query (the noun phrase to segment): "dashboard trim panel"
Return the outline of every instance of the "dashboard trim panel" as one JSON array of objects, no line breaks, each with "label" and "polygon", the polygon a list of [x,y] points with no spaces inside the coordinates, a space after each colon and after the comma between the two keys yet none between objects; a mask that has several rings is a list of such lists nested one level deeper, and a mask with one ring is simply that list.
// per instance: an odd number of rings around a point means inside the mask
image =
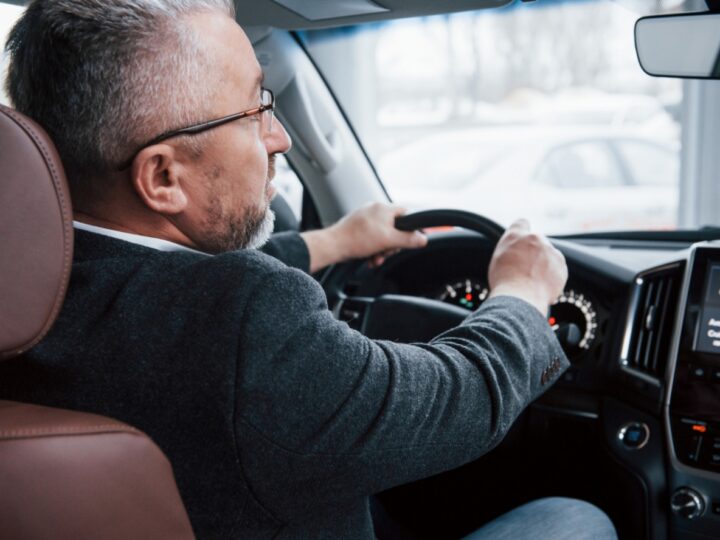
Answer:
[{"label": "dashboard trim panel", "polygon": [[687,475],[697,477],[715,482],[720,481],[720,472],[717,473],[690,466],[680,462],[675,451],[675,446],[673,442],[670,413],[670,405],[672,398],[676,371],[679,359],[681,337],[691,282],[692,274],[698,249],[707,248],[715,248],[720,257],[720,242],[704,242],[691,246],[682,286],[670,348],[670,357],[668,363],[666,379],[667,389],[663,403],[663,420],[666,433],[666,441],[669,459],[672,468]]}]

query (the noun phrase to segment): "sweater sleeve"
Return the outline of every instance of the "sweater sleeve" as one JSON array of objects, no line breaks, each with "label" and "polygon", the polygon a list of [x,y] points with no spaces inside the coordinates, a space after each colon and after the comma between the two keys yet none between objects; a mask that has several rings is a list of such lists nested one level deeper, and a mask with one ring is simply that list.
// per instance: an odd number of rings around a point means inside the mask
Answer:
[{"label": "sweater sleeve", "polygon": [[[455,468],[478,457],[498,444],[525,406],[544,391],[569,364],[545,319],[534,307],[515,297],[495,297],[459,325],[426,344],[406,344],[370,340],[337,320],[328,311],[322,289],[307,276],[295,271],[276,271],[263,280],[263,290],[273,294],[256,294],[245,312],[241,361],[238,371],[236,434],[242,467],[259,500],[283,520],[312,511],[315,505],[335,504]],[[305,493],[314,493],[311,501]]]},{"label": "sweater sleeve", "polygon": [[289,231],[280,233],[273,234],[266,244],[261,247],[260,251],[277,259],[287,265],[301,270],[308,273],[310,268],[310,256],[306,245],[300,234],[296,232]]}]

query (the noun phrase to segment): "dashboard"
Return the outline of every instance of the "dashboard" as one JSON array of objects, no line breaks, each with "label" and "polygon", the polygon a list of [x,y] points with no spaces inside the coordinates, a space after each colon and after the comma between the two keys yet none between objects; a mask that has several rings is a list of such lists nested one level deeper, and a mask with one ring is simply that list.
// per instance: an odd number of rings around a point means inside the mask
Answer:
[{"label": "dashboard", "polygon": [[[419,252],[406,251],[391,259],[378,270],[363,269],[350,284],[351,293],[356,296],[376,298],[383,295],[405,295],[437,301],[463,310],[468,313],[479,308],[489,295],[487,272],[493,249],[482,236],[473,233],[457,232],[432,235],[429,247]],[[593,260],[583,260],[574,250],[577,260],[568,261],[571,266],[570,276],[564,291],[555,301],[548,312],[548,323],[555,331],[572,364],[579,364],[589,359],[597,360],[601,355],[611,323],[614,304],[624,299],[624,280],[630,279],[630,273],[619,267],[608,270],[610,265],[598,268]],[[598,279],[598,272],[602,273],[602,279]]]},{"label": "dashboard", "polygon": [[[607,485],[620,485],[623,494],[609,487],[605,509],[617,504],[618,521],[625,523],[622,537],[699,539],[720,537],[720,242],[689,245],[592,245],[562,240],[553,240],[568,261],[569,275],[567,286],[548,311],[548,323],[554,329],[572,365],[554,387],[530,407],[536,413],[576,419],[592,423],[592,437],[598,436],[607,458],[621,473]],[[487,271],[493,248],[483,236],[463,231],[432,234],[427,249],[404,252],[390,258],[380,269],[360,268],[345,285],[348,298],[380,299],[400,294],[450,306],[458,315],[445,324],[456,324],[464,314],[481,306],[488,294]],[[581,460],[589,445],[581,448],[573,459]]]}]

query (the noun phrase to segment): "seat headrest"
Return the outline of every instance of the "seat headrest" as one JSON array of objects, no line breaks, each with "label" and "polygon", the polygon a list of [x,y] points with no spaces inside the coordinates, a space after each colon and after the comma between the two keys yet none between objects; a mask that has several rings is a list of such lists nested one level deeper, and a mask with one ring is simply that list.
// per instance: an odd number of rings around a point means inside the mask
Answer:
[{"label": "seat headrest", "polygon": [[63,168],[55,147],[46,133],[39,125],[16,111],[0,105],[0,360],[20,354],[37,343],[49,330],[61,307],[69,279],[72,260],[73,235],[71,202]]}]

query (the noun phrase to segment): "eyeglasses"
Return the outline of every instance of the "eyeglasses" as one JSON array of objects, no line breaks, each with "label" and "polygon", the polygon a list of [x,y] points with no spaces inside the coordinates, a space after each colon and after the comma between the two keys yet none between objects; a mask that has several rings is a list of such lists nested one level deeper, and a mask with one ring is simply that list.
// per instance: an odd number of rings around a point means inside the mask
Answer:
[{"label": "eyeglasses", "polygon": [[117,170],[122,171],[130,167],[133,161],[139,152],[148,147],[171,138],[182,135],[195,135],[206,131],[240,119],[256,115],[260,115],[261,123],[261,128],[265,133],[269,133],[272,129],[275,104],[275,98],[272,91],[265,88],[261,88],[261,105],[257,107],[209,121],[174,130],[168,131],[154,138],[140,147],[133,153],[132,157],[121,165]]}]

